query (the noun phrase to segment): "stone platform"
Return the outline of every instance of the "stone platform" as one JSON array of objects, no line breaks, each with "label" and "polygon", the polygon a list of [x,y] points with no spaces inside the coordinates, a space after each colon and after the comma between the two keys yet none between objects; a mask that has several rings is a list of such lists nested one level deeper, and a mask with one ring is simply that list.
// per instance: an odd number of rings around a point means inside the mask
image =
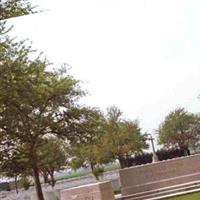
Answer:
[{"label": "stone platform", "polygon": [[[135,195],[138,193],[146,193],[151,191],[155,191],[158,189],[174,186],[200,180],[200,154],[184,157],[163,161],[129,168],[120,170],[120,176],[122,197],[130,196]],[[122,198],[125,199],[127,198]]]},{"label": "stone platform", "polygon": [[61,200],[114,200],[114,196],[111,184],[110,182],[97,182],[99,183],[90,184],[77,187],[63,190],[61,192]]}]

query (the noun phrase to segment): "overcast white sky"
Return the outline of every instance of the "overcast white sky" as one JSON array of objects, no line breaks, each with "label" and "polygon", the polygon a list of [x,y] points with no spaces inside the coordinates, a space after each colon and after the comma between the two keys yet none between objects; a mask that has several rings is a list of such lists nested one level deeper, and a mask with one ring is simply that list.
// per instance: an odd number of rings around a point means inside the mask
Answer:
[{"label": "overcast white sky", "polygon": [[188,111],[195,112],[200,112],[200,99],[197,98],[200,93],[200,4],[200,0],[81,0],[58,0],[54,1],[46,0],[33,0],[34,5],[39,5],[39,9],[48,9],[49,11],[34,15],[9,20],[16,25],[12,33],[20,39],[24,39],[29,38],[33,43],[33,47],[44,52],[48,59],[57,65],[64,63],[68,63],[73,68],[69,72],[77,78],[85,82],[81,85],[91,93],[82,101],[87,105],[99,107],[104,110],[109,106],[114,105],[118,106],[124,113],[124,117],[131,119],[139,119],[142,130],[152,133],[158,126],[168,112],[178,107],[185,107]]}]

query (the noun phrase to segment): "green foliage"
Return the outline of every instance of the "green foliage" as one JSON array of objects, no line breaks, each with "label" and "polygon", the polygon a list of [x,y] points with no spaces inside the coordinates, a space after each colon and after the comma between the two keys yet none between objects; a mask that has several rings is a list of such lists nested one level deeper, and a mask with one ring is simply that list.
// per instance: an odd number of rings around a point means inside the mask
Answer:
[{"label": "green foliage", "polygon": [[0,125],[2,129],[1,132],[2,136],[7,138],[15,144],[19,141],[22,147],[32,159],[35,156],[30,154],[34,153],[40,144],[41,139],[46,135],[53,134],[61,135],[65,133],[60,129],[64,127],[64,118],[66,113],[75,102],[75,98],[79,96],[82,93],[76,87],[76,81],[69,76],[61,77],[55,72],[49,72],[45,70],[47,63],[38,59],[30,62],[25,54],[20,54],[14,61],[10,59],[0,67],[1,74],[0,85],[1,96],[0,99],[0,114],[1,118]]},{"label": "green foliage", "polygon": [[[2,84],[4,81],[10,74],[4,74],[4,70],[8,68],[15,64],[15,61],[22,55],[26,55],[29,50],[23,46],[23,42],[16,43],[9,38],[8,34],[11,29],[6,27],[6,21],[8,18],[20,16],[28,14],[33,13],[33,8],[30,3],[26,0],[6,0],[0,2],[0,72],[1,74],[0,79],[2,79]],[[11,177],[15,177],[15,181],[19,175],[27,173],[28,169],[24,163],[26,162],[23,156],[20,156],[21,152],[16,149],[20,148],[13,148],[14,145],[12,140],[10,140],[9,135],[5,134],[4,128],[6,129],[5,123],[1,122],[0,139],[0,172],[5,176]],[[1,100],[5,101],[1,98],[6,95],[5,92],[7,91],[3,91],[1,86],[0,92],[1,91],[0,99],[1,103],[0,108],[0,113],[5,112],[5,103]],[[18,146],[22,145],[16,141],[14,146]],[[9,85],[7,89],[9,90]],[[16,190],[17,192],[17,187]]]},{"label": "green foliage", "polygon": [[7,19],[14,17],[16,17],[26,15],[33,13],[35,13],[34,9],[29,0],[2,0],[4,1],[0,1],[0,57],[1,59],[0,60],[4,60],[2,59],[2,55],[3,57],[5,52],[10,53],[11,49],[10,46],[14,46],[13,47],[17,45],[17,43],[13,42],[14,41],[9,38],[8,34],[12,27],[9,28],[7,27],[6,26]]},{"label": "green foliage", "polygon": [[189,145],[193,145],[197,143],[199,140],[199,118],[198,116],[191,113],[189,113],[183,108],[179,108],[171,112],[166,116],[164,121],[159,127],[158,134],[159,132],[159,140],[160,144],[164,144],[167,147],[178,147],[184,149],[188,149]]},{"label": "green foliage", "polygon": [[0,2],[0,20],[4,20],[9,18],[16,17],[29,14],[34,12],[31,3],[30,4],[29,0],[5,0]]},{"label": "green foliage", "polygon": [[[39,159],[36,153],[44,137],[48,135],[55,135],[59,137],[68,137],[73,139],[74,119],[78,118],[71,115],[77,115],[76,110],[78,110],[77,101],[83,94],[76,80],[70,76],[63,70],[51,71],[47,71],[48,62],[39,57],[35,59],[31,60],[30,55],[32,51],[31,48],[25,46],[23,42],[16,43],[8,37],[9,30],[5,28],[6,21],[1,21],[0,24],[0,150],[0,165],[8,165],[13,168],[10,164],[10,160],[14,161],[15,151],[21,157],[15,161],[23,160],[23,166],[27,169],[31,169],[35,178],[35,184],[38,192],[38,199],[43,200],[38,174],[38,165]],[[9,0],[0,3],[0,19],[6,19],[31,13],[31,7],[28,1],[18,0]],[[12,170],[1,167],[1,170],[11,173]]]},{"label": "green foliage", "polygon": [[24,187],[25,190],[28,190],[31,185],[31,181],[29,180],[27,176],[21,176],[20,180],[20,184]]},{"label": "green foliage", "polygon": [[146,143],[146,135],[141,133],[141,129],[139,127],[138,121],[125,120],[121,119],[122,113],[117,107],[110,107],[108,110],[106,121],[106,129],[105,133],[101,139],[102,140],[103,148],[102,148],[107,156],[108,157],[114,159],[118,159],[122,168],[127,167],[126,163],[122,162],[129,156],[139,152],[143,152],[141,151],[149,146]]},{"label": "green foliage", "polygon": [[65,165],[66,165],[67,155],[66,149],[66,145],[63,140],[59,139],[55,137],[48,137],[43,139],[41,147],[39,147],[38,152],[37,152],[39,160],[38,167],[42,175],[47,179],[45,182],[48,180],[48,176],[50,176],[51,180],[49,183],[50,183],[53,188],[55,184],[54,173],[56,171],[62,170]]},{"label": "green foliage", "polygon": [[111,162],[114,160],[118,159],[122,167],[128,166],[123,161],[129,156],[137,152],[141,152],[143,149],[148,147],[146,143],[146,135],[142,135],[142,134],[137,121],[123,120],[121,118],[122,113],[119,109],[115,107],[108,108],[108,113],[106,117],[100,113],[92,116],[88,122],[90,128],[88,133],[88,139],[81,142],[73,146],[72,151],[73,158],[70,165],[74,168],[78,168],[81,166],[90,166],[94,175],[98,174],[99,166],[105,163]]},{"label": "green foliage", "polygon": [[[84,161],[83,157],[79,158],[81,157],[79,156],[72,158],[69,164],[72,169],[75,170],[76,170],[82,167],[86,167],[84,165]],[[73,152],[74,156],[75,155],[79,154],[80,150],[77,151],[76,149],[76,152]]]},{"label": "green foliage", "polygon": [[67,154],[64,141],[55,137],[46,137],[48,138],[44,138],[42,142],[43,144],[39,147],[38,152],[38,156],[40,160],[40,162],[39,162],[41,166],[43,165],[48,167],[51,168],[55,168],[53,169],[58,170],[62,169],[62,167],[66,165]]},{"label": "green foliage", "polygon": [[28,168],[26,164],[27,160],[28,159],[24,159],[21,155],[20,152],[13,151],[8,153],[10,153],[10,155],[9,156],[1,160],[0,171],[5,176],[15,178],[13,177],[18,177],[20,175],[30,174],[30,168]]},{"label": "green foliage", "polygon": [[[67,71],[63,68],[53,71],[48,71],[47,68],[49,65],[48,61],[43,60],[39,57],[31,60],[30,57],[32,51],[30,47],[26,47],[23,42],[15,42],[9,38],[8,33],[10,29],[6,28],[5,23],[8,18],[20,16],[32,13],[33,9],[28,0],[7,0],[0,3],[0,21],[0,36],[0,150],[0,162],[12,168],[11,164],[5,163],[9,160],[14,161],[15,151],[20,157],[16,162],[23,160],[24,168],[32,170],[35,182],[38,199],[43,200],[41,186],[39,181],[38,166],[40,160],[37,153],[42,144],[43,139],[53,135],[60,138],[66,138],[71,142],[75,142],[82,136],[81,127],[85,120],[77,104],[78,100],[83,94],[76,80],[67,74]],[[13,168],[11,171],[1,167],[4,172],[8,171],[13,173]]]},{"label": "green foliage", "polygon": [[74,135],[74,133],[79,124],[75,125],[74,120],[76,117],[78,108],[76,108],[76,103],[78,99],[82,94],[77,81],[67,74],[60,74],[60,71],[47,71],[48,62],[38,59],[31,61],[28,57],[30,50],[19,46],[19,50],[14,51],[14,56],[10,50],[0,64],[0,130],[1,134],[0,143],[3,149],[11,149],[7,154],[12,155],[12,150],[19,152],[21,156],[27,161],[25,167],[34,169],[34,177],[37,170],[37,166],[39,159],[36,153],[41,146],[41,141],[47,136],[54,135],[62,138],[66,137],[72,139],[79,134],[78,129]]},{"label": "green foliage", "polygon": [[105,157],[105,156],[102,151],[101,141],[100,139],[103,133],[104,133],[104,129],[105,121],[103,116],[102,113],[95,109],[89,108],[85,108],[85,109],[81,111],[85,114],[85,119],[84,123],[81,123],[81,128],[83,137],[81,137],[80,142],[76,143],[71,146],[71,151],[72,159],[70,163],[70,165],[73,169],[77,169],[81,167],[90,166],[93,174],[94,174],[94,170],[96,165],[98,165],[102,163],[108,162]]},{"label": "green foliage", "polygon": [[93,170],[93,175],[95,176],[96,180],[99,180],[101,176],[102,178],[104,172],[105,171],[103,166],[99,165],[96,165]]}]

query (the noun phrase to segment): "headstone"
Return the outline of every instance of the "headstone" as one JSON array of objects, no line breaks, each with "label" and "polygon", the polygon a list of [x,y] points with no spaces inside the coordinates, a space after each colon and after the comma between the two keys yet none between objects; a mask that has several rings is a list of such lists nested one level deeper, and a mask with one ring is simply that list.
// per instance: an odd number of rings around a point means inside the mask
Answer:
[{"label": "headstone", "polygon": [[63,190],[61,192],[61,200],[114,200],[114,194],[110,182],[97,182],[99,183],[95,183],[81,186]]}]

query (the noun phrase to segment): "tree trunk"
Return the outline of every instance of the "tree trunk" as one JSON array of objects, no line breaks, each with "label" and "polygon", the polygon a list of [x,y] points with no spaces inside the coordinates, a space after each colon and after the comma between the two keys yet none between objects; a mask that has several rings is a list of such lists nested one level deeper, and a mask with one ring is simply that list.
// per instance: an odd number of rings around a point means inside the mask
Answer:
[{"label": "tree trunk", "polygon": [[18,189],[17,176],[15,176],[15,181],[14,179],[15,184],[15,188],[17,195],[18,193]]},{"label": "tree trunk", "polygon": [[92,173],[97,181],[98,179],[99,181],[99,176],[98,175],[95,171],[95,167],[93,163],[91,162],[90,161],[90,165]]},{"label": "tree trunk", "polygon": [[120,165],[121,169],[128,167],[127,164],[127,160],[125,158],[121,157],[118,158]]},{"label": "tree trunk", "polygon": [[91,161],[90,164],[90,166],[93,173],[94,170],[94,165]]},{"label": "tree trunk", "polygon": [[182,148],[184,152],[184,156],[186,156],[190,155],[190,151],[188,147],[187,146],[183,146]]},{"label": "tree trunk", "polygon": [[191,155],[189,148],[186,150],[188,151],[188,155]]},{"label": "tree trunk", "polygon": [[44,182],[44,183],[48,183],[49,182],[48,177],[48,173],[44,172],[42,174]]},{"label": "tree trunk", "polygon": [[185,147],[184,152],[185,150],[186,155],[190,155],[190,151],[188,147]]},{"label": "tree trunk", "polygon": [[37,198],[39,200],[44,200],[44,196],[43,196],[41,184],[39,178],[39,174],[38,170],[37,165],[35,165],[31,168],[33,169],[33,174],[35,186]]},{"label": "tree trunk", "polygon": [[50,172],[51,182],[51,186],[54,187],[55,186],[55,182],[56,182],[54,178],[54,172],[52,171]]}]

